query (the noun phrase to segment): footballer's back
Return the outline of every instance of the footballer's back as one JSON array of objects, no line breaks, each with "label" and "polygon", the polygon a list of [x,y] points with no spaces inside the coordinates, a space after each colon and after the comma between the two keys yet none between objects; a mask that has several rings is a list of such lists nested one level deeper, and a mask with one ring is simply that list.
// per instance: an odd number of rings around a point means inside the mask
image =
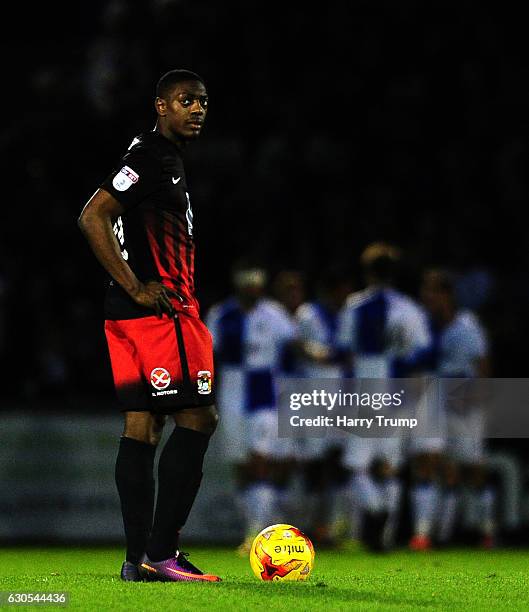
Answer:
[{"label": "footballer's back", "polygon": [[394,289],[386,287],[370,287],[362,291],[352,294],[348,299],[340,315],[337,343],[342,350],[346,350],[354,355],[354,368],[355,376],[363,378],[384,378],[394,375],[394,367],[397,360],[406,359],[416,351],[427,347],[430,342],[430,336],[424,312],[411,298]]}]

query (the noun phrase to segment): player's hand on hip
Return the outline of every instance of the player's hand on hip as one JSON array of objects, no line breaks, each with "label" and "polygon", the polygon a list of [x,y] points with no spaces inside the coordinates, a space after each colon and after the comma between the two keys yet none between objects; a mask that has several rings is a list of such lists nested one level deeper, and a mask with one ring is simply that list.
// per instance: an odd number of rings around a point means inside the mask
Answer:
[{"label": "player's hand on hip", "polygon": [[181,300],[180,296],[173,290],[165,286],[161,283],[157,281],[150,281],[145,284],[141,283],[135,292],[131,296],[137,304],[154,310],[159,318],[165,313],[172,318],[176,313],[175,309],[170,300],[170,295],[177,297]]}]

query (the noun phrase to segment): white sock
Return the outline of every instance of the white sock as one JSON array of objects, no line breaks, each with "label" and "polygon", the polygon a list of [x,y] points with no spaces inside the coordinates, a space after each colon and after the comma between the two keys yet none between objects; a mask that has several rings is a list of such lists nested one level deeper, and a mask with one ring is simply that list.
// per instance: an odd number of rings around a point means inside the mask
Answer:
[{"label": "white sock", "polygon": [[294,496],[294,492],[290,486],[285,487],[274,487],[276,498],[275,505],[272,516],[273,520],[273,524],[278,523],[290,523],[294,524],[294,518],[296,511],[296,497]]},{"label": "white sock", "polygon": [[355,493],[353,479],[351,479],[351,483],[343,488],[341,492],[342,514],[343,519],[345,520],[347,536],[355,540],[359,540],[360,538],[362,511],[359,501]]},{"label": "white sock", "polygon": [[450,541],[453,535],[455,522],[459,500],[459,496],[455,490],[452,488],[445,491],[442,496],[440,503],[438,516],[439,528],[439,542],[446,543]]},{"label": "white sock", "polygon": [[494,491],[490,488],[487,487],[481,491],[478,497],[479,510],[480,518],[479,522],[483,535],[491,536],[494,534],[495,522],[494,517],[495,495]]},{"label": "white sock", "polygon": [[352,486],[353,492],[353,496],[361,510],[371,512],[380,512],[384,507],[381,492],[379,488],[368,474],[364,473],[359,473],[353,477]]},{"label": "white sock", "polygon": [[462,493],[462,502],[461,506],[462,510],[462,518],[461,522],[465,530],[477,530],[480,526],[480,512],[479,493],[474,487],[465,487]]},{"label": "white sock", "polygon": [[437,487],[431,482],[429,483],[423,483],[416,485],[412,488],[411,496],[414,531],[414,535],[425,536],[430,537],[432,534],[438,498],[438,494]]},{"label": "white sock", "polygon": [[394,545],[396,532],[398,524],[399,509],[402,489],[401,483],[395,478],[387,479],[380,488],[382,494],[384,506],[388,513],[388,517],[384,529],[383,538],[383,542],[386,547],[390,547]]},{"label": "white sock", "polygon": [[275,487],[269,483],[265,482],[257,482],[248,486],[244,493],[244,498],[246,533],[247,536],[254,536],[266,527],[274,523],[274,514],[277,508],[276,504],[277,496]]},{"label": "white sock", "polygon": [[333,486],[331,489],[331,493],[329,501],[329,525],[332,537],[344,536],[345,526],[351,524],[351,518],[356,506],[353,504],[346,504],[345,500],[346,492],[343,487]]}]

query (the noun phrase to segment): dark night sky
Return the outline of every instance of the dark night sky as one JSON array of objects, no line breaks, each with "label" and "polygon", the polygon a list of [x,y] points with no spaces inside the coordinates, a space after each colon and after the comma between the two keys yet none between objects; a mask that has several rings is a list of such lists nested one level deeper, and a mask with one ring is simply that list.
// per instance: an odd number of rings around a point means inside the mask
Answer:
[{"label": "dark night sky", "polygon": [[8,159],[0,243],[0,276],[5,290],[0,313],[6,331],[0,354],[5,363],[23,357],[34,380],[15,374],[6,388],[14,395],[47,393],[51,389],[49,360],[65,364],[71,388],[108,389],[108,371],[102,362],[101,307],[104,277],[74,224],[80,208],[114,166],[136,132],[154,127],[152,100],[155,80],[167,69],[186,66],[205,76],[212,104],[204,135],[189,151],[186,167],[194,205],[198,245],[198,285],[204,308],[229,293],[230,266],[243,255],[263,261],[273,273],[287,266],[304,270],[311,285],[331,262],[349,266],[357,285],[357,255],[372,240],[384,238],[396,242],[407,251],[404,285],[413,291],[421,268],[432,263],[454,267],[464,277],[479,268],[492,280],[495,290],[479,306],[494,343],[496,376],[526,375],[516,349],[527,336],[527,226],[524,221],[528,193],[527,166],[529,84],[523,19],[499,6],[471,3],[368,2],[327,2],[311,9],[306,3],[226,2],[217,5],[197,0],[190,2],[89,2],[65,9],[47,5],[21,11],[2,44],[11,110],[0,132],[3,157]]}]

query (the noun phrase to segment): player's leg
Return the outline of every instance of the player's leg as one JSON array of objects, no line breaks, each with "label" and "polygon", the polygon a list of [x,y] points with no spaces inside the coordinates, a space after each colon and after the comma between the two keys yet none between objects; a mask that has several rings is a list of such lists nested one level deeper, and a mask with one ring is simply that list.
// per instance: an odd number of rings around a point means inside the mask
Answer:
[{"label": "player's leg", "polygon": [[369,548],[380,550],[381,546],[381,534],[387,517],[384,505],[384,501],[381,490],[375,481],[372,468],[376,449],[376,440],[354,436],[350,436],[346,443],[344,459],[344,464],[351,474],[350,484],[351,492],[351,516],[359,520],[359,530],[361,539]]},{"label": "player's leg", "polygon": [[350,474],[344,464],[344,439],[336,436],[330,440],[330,445],[327,451],[326,459],[328,486],[330,491],[328,524],[329,536],[332,545],[336,545],[349,535],[354,537],[350,527],[359,521],[350,518],[350,507],[351,509],[349,484]]},{"label": "player's leg", "polygon": [[340,443],[328,437],[322,438],[307,438],[296,440],[297,444],[295,456],[297,461],[296,470],[302,478],[303,491],[301,497],[302,507],[299,512],[302,528],[311,538],[314,542],[325,545],[331,545],[336,536],[335,523],[338,519],[336,504],[340,480],[343,475],[343,468],[341,464],[342,450]]},{"label": "player's leg", "polygon": [[189,562],[178,549],[179,533],[186,522],[200,486],[204,458],[211,436],[215,430],[218,418],[216,408],[212,405],[205,407],[195,407],[180,410],[172,415],[174,420],[175,426],[161,453],[158,468],[158,493],[152,530],[147,547],[147,557],[141,565],[146,576],[158,580],[192,580],[217,581],[218,577],[204,574]]},{"label": "player's leg", "polygon": [[289,483],[291,472],[291,451],[290,440],[280,440],[277,436],[277,411],[273,409],[267,409],[249,413],[246,418],[247,422],[246,434],[247,438],[246,483],[244,493],[245,537],[238,549],[239,554],[245,554],[249,551],[252,541],[259,532],[266,527],[283,520],[280,501]]},{"label": "player's leg", "polygon": [[122,579],[128,581],[136,581],[140,579],[137,567],[145,551],[148,537],[152,523],[155,487],[153,472],[155,450],[161,436],[165,418],[145,411],[124,412],[125,422],[115,466],[115,479],[120,499],[126,540],[126,560],[123,565],[121,575]]},{"label": "player's leg", "polygon": [[356,524],[357,520],[351,521],[349,488],[350,474],[343,464],[344,439],[328,433],[325,438],[309,438],[299,439],[295,454],[296,459],[295,474],[300,476],[302,488],[301,495],[297,495],[299,508],[296,508],[302,530],[315,542],[321,546],[334,546],[340,538],[347,538],[350,534],[350,526],[352,522]]},{"label": "player's leg", "polygon": [[153,468],[155,451],[165,420],[163,416],[156,416],[148,411],[150,400],[145,387],[141,361],[139,357],[138,343],[144,336],[150,318],[118,321],[109,320],[105,322],[105,330],[117,395],[123,407],[125,418],[125,425],[118,452],[115,469],[115,478],[120,498],[127,544],[127,556],[122,568],[122,579],[127,580],[140,580],[137,565],[145,551],[146,542],[152,523],[154,496]]},{"label": "player's leg", "polygon": [[[477,537],[481,547],[489,549],[495,546],[496,531],[495,510],[496,494],[485,464],[471,457],[470,452],[467,460],[462,466],[463,480],[467,494],[466,498],[467,502],[466,515],[464,522]],[[473,440],[466,440],[468,445]]]},{"label": "player's leg", "polygon": [[400,471],[402,460],[402,452],[403,442],[400,436],[377,439],[378,447],[378,454],[381,459],[373,467],[374,476],[381,492],[386,519],[382,532],[382,550],[388,550],[394,547],[400,516],[400,509],[402,493],[402,485],[400,477]]},{"label": "player's leg", "polygon": [[416,415],[418,422],[418,428],[413,431],[409,440],[409,451],[411,473],[410,500],[412,520],[412,535],[409,542],[410,549],[418,551],[429,550],[432,545],[432,540],[439,516],[441,464],[442,456],[446,446],[447,426],[443,394],[438,397],[433,397],[426,391],[417,398]]},{"label": "player's leg", "polygon": [[275,439],[272,447],[272,451],[270,459],[272,466],[272,480],[274,488],[275,497],[272,517],[275,523],[288,523],[295,514],[296,508],[296,498],[294,484],[294,478],[296,465],[293,440],[289,439],[281,439],[277,438],[277,431],[274,430]]},{"label": "player's leg", "polygon": [[478,532],[481,546],[485,548],[493,547],[496,534],[495,513],[496,492],[493,486],[486,466],[485,451],[485,422],[482,410],[478,407],[473,407],[460,416],[458,429],[459,437],[455,440],[457,444],[457,458],[462,466],[466,485],[472,499],[471,504],[475,509],[475,526]]},{"label": "player's leg", "polygon": [[268,457],[250,450],[247,457],[244,467],[245,478],[241,496],[244,521],[244,538],[237,550],[241,556],[246,555],[249,551],[254,538],[265,527],[276,522],[274,519],[277,497],[273,481],[273,465]]},{"label": "player's leg", "polygon": [[250,482],[250,472],[247,460],[246,414],[244,410],[244,406],[246,399],[246,380],[245,373],[241,367],[226,365],[219,371],[216,381],[216,394],[218,410],[220,415],[219,425],[215,434],[218,446],[222,455],[231,468],[235,484],[234,500],[237,513],[241,519],[240,524],[244,526],[247,513],[246,507],[247,501],[246,492]]},{"label": "player's leg", "polygon": [[480,532],[480,545],[484,548],[489,549],[495,547],[496,531],[496,521],[495,517],[496,497],[496,492],[490,481],[490,476],[485,465],[481,463],[472,464],[473,483],[476,488],[478,512],[478,528]]},{"label": "player's leg", "polygon": [[388,550],[393,547],[398,515],[398,503],[400,496],[400,486],[395,474],[391,470],[390,465],[384,460],[377,459],[372,465],[370,479],[371,486],[376,493],[377,504],[364,509],[362,516],[362,528],[361,535],[363,543],[372,550],[380,552]]},{"label": "player's leg", "polygon": [[[412,535],[409,545],[412,550],[426,550],[431,549],[433,533],[437,516],[437,511],[440,493],[438,484],[439,478],[440,455],[433,448],[416,448],[411,458],[411,468],[412,482],[410,494],[411,498],[412,524]],[[417,444],[421,442],[416,440]]]},{"label": "player's leg", "polygon": [[448,445],[444,456],[441,462],[441,482],[442,486],[441,495],[439,506],[437,532],[437,539],[441,545],[447,545],[452,541],[459,510],[461,496],[460,485],[460,471],[457,462],[451,457],[450,446]]},{"label": "player's leg", "polygon": [[147,579],[163,581],[218,581],[219,577],[204,574],[188,561],[185,554],[178,550],[179,532],[186,522],[201,483],[203,464],[210,438],[216,428],[218,417],[213,398],[213,355],[211,335],[202,321],[197,318],[180,313],[172,318],[153,319],[150,323],[149,343],[143,342],[142,364],[144,377],[151,382],[151,402],[157,411],[172,415],[174,427],[160,455],[158,467],[158,490],[152,530],[141,566],[142,575]]},{"label": "player's leg", "polygon": [[[306,457],[301,466],[304,488],[304,495],[306,506],[305,523],[302,528],[316,544],[327,543],[329,535],[328,523],[329,513],[328,507],[329,497],[329,492],[327,468],[324,453],[325,449],[322,444],[319,452],[313,452],[310,456]],[[307,442],[322,442],[322,440],[316,439]]]},{"label": "player's leg", "polygon": [[147,549],[148,557],[154,561],[160,561],[174,556],[178,548],[179,532],[186,522],[199,488],[202,477],[202,466],[210,438],[215,429],[218,417],[214,406],[183,409],[173,415],[175,425],[160,455],[158,467],[158,495],[152,531]]}]

